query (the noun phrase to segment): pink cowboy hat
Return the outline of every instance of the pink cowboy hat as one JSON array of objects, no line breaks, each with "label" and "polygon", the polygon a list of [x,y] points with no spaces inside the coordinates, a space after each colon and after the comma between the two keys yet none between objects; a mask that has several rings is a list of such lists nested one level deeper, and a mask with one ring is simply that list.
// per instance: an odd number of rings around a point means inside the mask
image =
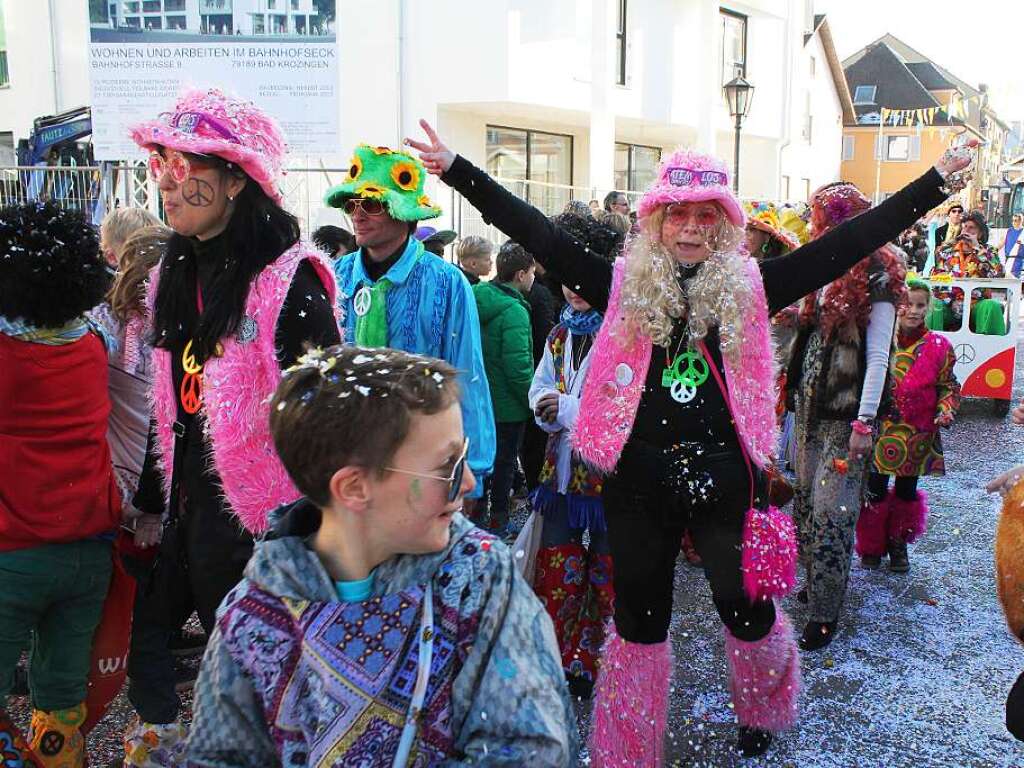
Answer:
[{"label": "pink cowboy hat", "polygon": [[645,219],[658,207],[677,202],[694,202],[715,201],[721,206],[730,222],[738,227],[745,227],[746,218],[741,205],[730,188],[731,178],[725,163],[710,155],[679,149],[662,162],[657,180],[641,199],[638,210],[638,216]]},{"label": "pink cowboy hat", "polygon": [[287,146],[283,132],[277,122],[251,102],[227,96],[218,89],[189,89],[180,96],[172,111],[161,114],[158,118],[135,125],[130,130],[131,137],[141,148],[151,151],[158,146],[187,153],[215,156],[240,167],[277,204],[281,204],[282,194],[279,188]]}]

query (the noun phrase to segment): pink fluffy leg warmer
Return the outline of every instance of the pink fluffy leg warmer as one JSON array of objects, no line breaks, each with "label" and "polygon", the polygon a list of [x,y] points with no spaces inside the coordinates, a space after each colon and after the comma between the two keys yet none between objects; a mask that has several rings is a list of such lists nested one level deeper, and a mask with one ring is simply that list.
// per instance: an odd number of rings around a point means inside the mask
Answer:
[{"label": "pink fluffy leg warmer", "polygon": [[789,619],[781,609],[776,606],[776,620],[767,636],[757,641],[748,642],[737,639],[729,631],[725,631],[726,649],[734,708],[740,725],[773,732],[785,730],[796,722],[801,684],[800,657]]},{"label": "pink fluffy leg warmer", "polygon": [[856,529],[855,550],[858,555],[880,557],[886,554],[889,537],[889,526],[894,493],[890,489],[886,495],[880,502],[867,502],[862,507],[856,523]]},{"label": "pink fluffy leg warmer", "polygon": [[662,765],[672,664],[671,644],[668,640],[653,645],[624,641],[610,624],[596,685],[593,727],[590,743],[591,765],[597,768],[657,768]]},{"label": "pink fluffy leg warmer", "polygon": [[907,501],[894,496],[892,499],[888,533],[889,539],[896,541],[910,543],[915,541],[926,532],[928,512],[927,498],[924,492],[918,491],[913,501]]}]

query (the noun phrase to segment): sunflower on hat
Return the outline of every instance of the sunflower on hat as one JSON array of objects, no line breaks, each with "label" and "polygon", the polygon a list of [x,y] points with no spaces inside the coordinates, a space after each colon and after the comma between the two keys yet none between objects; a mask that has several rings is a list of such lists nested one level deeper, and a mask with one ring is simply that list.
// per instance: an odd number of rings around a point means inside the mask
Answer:
[{"label": "sunflower on hat", "polygon": [[785,253],[798,247],[799,243],[795,235],[782,225],[776,206],[772,202],[762,201],[749,201],[743,203],[747,219],[747,226],[764,232],[772,239],[781,244]]},{"label": "sunflower on hat", "polygon": [[440,207],[434,205],[424,191],[425,169],[418,159],[404,152],[393,150],[387,147],[362,144],[355,149],[347,174],[340,184],[330,189],[325,196],[325,203],[329,206],[339,208],[348,200],[354,198],[371,198],[381,200],[393,218],[403,221],[419,221],[438,217],[441,213]]}]

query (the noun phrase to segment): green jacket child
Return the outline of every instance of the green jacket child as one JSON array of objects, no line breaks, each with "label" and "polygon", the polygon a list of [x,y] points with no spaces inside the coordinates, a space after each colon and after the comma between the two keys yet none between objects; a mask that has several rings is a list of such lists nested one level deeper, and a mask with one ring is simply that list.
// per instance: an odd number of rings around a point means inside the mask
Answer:
[{"label": "green jacket child", "polygon": [[528,395],[534,372],[529,305],[524,295],[533,284],[535,266],[533,257],[515,242],[508,241],[501,248],[496,260],[497,272],[494,280],[473,285],[481,325],[484,362],[490,389],[496,422],[524,422],[532,418]]}]

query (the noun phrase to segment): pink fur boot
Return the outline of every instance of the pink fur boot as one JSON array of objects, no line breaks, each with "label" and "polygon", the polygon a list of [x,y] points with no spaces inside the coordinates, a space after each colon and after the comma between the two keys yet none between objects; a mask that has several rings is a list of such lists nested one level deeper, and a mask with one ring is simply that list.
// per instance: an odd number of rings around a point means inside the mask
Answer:
[{"label": "pink fur boot", "polygon": [[625,641],[618,634],[613,625],[609,626],[596,686],[593,727],[590,743],[591,764],[596,768],[657,768],[662,765],[667,715],[669,687],[672,675],[672,659],[671,646],[668,640],[655,644],[642,644]]},{"label": "pink fur boot", "polygon": [[750,642],[737,639],[726,628],[725,637],[733,704],[740,726],[773,732],[786,730],[795,723],[798,712],[798,703],[801,686],[800,658],[792,627],[786,614],[776,605],[776,619],[769,633],[762,639]]},{"label": "pink fur boot", "polygon": [[892,496],[888,530],[888,538],[893,541],[904,543],[912,543],[925,533],[927,528],[928,507],[926,493],[918,491],[914,500],[908,501]]},{"label": "pink fur boot", "polygon": [[862,557],[881,557],[885,555],[889,538],[889,526],[894,492],[890,489],[885,497],[877,502],[867,502],[862,505],[856,526],[855,552]]}]

